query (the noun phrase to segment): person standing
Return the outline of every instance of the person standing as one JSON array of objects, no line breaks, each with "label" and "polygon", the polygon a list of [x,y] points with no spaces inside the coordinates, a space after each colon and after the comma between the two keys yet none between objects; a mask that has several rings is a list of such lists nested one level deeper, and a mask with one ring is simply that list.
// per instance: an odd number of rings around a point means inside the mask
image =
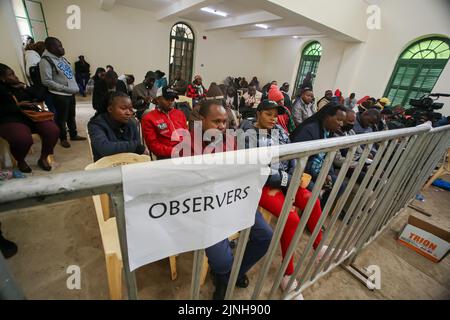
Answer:
[{"label": "person standing", "polygon": [[64,57],[65,51],[60,40],[53,37],[48,37],[45,41],[46,49],[43,54],[43,59],[39,62],[42,84],[47,87],[51,95],[54,107],[56,108],[56,122],[60,130],[60,143],[65,149],[71,146],[67,138],[67,133],[66,124],[68,128],[71,141],[81,141],[87,139],[78,135],[76,123],[76,103],[74,94],[79,91],[70,63]]},{"label": "person standing", "polygon": [[76,80],[78,84],[80,91],[79,89],[80,94],[84,97],[86,97],[86,87],[90,77],[90,64],[86,62],[84,56],[80,54],[79,59],[80,60],[75,63],[75,70]]}]

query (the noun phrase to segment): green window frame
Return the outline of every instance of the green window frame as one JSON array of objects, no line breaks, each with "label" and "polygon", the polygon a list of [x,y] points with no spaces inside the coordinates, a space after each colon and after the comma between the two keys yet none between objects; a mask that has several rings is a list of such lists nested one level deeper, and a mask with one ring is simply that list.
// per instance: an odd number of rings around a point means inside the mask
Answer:
[{"label": "green window frame", "polygon": [[173,82],[177,70],[181,70],[181,77],[189,82],[192,80],[193,72],[195,37],[193,30],[189,25],[183,22],[179,22],[174,24],[171,30],[170,39],[169,66],[169,80],[171,84]]},{"label": "green window frame", "polygon": [[18,26],[22,23],[26,23],[28,26],[28,32],[24,33],[22,28],[19,28],[23,42],[25,43],[26,37],[30,36],[36,41],[43,41],[47,38],[48,34],[48,30],[42,4],[40,1],[30,0],[12,0],[14,11],[15,9],[15,15]]},{"label": "green window frame", "polygon": [[450,39],[442,37],[431,37],[416,41],[403,51],[398,60],[385,91],[384,96],[389,98],[392,106],[400,105],[408,107],[410,99],[417,99],[427,94],[431,93],[450,57]]},{"label": "green window frame", "polygon": [[[306,76],[308,72],[312,72],[313,74],[317,74],[317,71],[321,57],[322,53],[322,46],[318,41],[314,41],[310,43],[303,49],[301,59],[297,73],[294,88],[294,96],[297,96],[299,88]],[[314,83],[315,78],[311,79]]]}]

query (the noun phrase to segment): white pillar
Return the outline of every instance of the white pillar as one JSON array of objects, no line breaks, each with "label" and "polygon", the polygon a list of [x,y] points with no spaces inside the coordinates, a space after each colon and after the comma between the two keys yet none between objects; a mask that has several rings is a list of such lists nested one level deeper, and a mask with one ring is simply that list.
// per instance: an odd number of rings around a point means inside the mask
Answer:
[{"label": "white pillar", "polygon": [[26,78],[24,75],[24,64],[22,42],[11,1],[9,0],[2,0],[0,3],[0,32],[1,54],[0,62],[7,65],[14,70],[17,76],[24,82]]}]

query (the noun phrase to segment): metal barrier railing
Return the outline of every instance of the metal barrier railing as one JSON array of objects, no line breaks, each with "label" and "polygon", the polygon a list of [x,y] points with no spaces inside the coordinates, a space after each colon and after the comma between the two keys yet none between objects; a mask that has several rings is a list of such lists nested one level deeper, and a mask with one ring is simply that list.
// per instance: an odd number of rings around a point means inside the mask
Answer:
[{"label": "metal barrier railing", "polygon": [[[428,123],[418,127],[278,146],[279,158],[272,161],[298,159],[297,164],[283,205],[282,212],[277,221],[269,248],[263,260],[251,299],[274,298],[290,259],[299,248],[300,239],[306,234],[305,228],[315,203],[319,196],[336,153],[340,149],[348,149],[346,159],[340,170],[327,201],[322,210],[322,214],[305,247],[301,247],[300,254],[288,287],[293,284],[294,279],[299,279],[296,292],[304,290],[337,266],[342,265],[361,280],[366,280],[353,264],[358,254],[381,233],[421,188],[428,178],[449,145],[450,137],[450,126],[433,129]],[[138,298],[135,274],[129,270],[121,169],[117,168],[66,173],[9,182],[0,188],[0,214],[10,210],[63,201],[110,192],[117,222],[129,300]],[[269,294],[265,297],[261,297],[262,290],[267,281],[269,268],[275,263],[274,258],[298,188],[309,156],[326,152],[326,157],[294,236],[283,260],[275,275]],[[238,274],[251,228],[240,231],[233,265],[225,298],[232,299]],[[200,276],[205,250],[194,251],[194,259],[190,299],[200,299]],[[14,284],[2,259],[0,259],[1,280],[8,279],[7,285],[0,284],[0,296],[14,298],[22,297],[21,290]],[[376,145],[378,149],[360,184],[356,184],[371,150]],[[358,146],[363,146],[363,152],[351,176],[347,175],[352,160]],[[313,253],[313,243],[323,226],[325,228],[320,243]],[[316,257],[325,244],[328,248],[318,263]],[[337,197],[339,189],[347,178],[347,186],[341,196]],[[339,222],[339,216],[346,205],[346,213]],[[356,192],[350,201],[350,196],[355,188]],[[287,293],[283,293],[282,298],[287,298]]]}]

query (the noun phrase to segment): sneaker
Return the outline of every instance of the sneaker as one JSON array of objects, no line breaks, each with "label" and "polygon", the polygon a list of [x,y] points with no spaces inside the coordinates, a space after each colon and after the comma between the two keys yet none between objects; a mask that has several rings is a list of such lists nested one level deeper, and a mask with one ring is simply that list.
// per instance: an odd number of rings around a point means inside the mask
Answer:
[{"label": "sneaker", "polygon": [[61,140],[60,145],[61,143],[61,146],[65,148],[69,148],[71,147],[70,143],[66,140]]},{"label": "sneaker", "polygon": [[18,249],[17,245],[13,242],[6,239],[2,236],[1,231],[0,232],[0,250],[3,255],[5,258],[6,259],[10,258],[16,254],[18,250]]},{"label": "sneaker", "polygon": [[290,287],[288,289],[287,287],[291,277],[290,275],[285,275],[282,280],[281,285],[282,290],[288,292],[287,296],[283,299],[286,300],[304,300],[304,298],[301,292],[298,292],[295,290],[299,282],[295,279]]},{"label": "sneaker", "polygon": [[86,139],[88,138],[84,137],[78,135],[74,137],[71,137],[71,141],[81,141],[88,140]]},{"label": "sneaker", "polygon": [[[319,261],[322,259],[326,252],[328,248],[328,246],[324,245],[319,252],[317,256],[316,260]],[[334,252],[335,248],[333,248],[330,250],[330,254],[327,256],[330,257]],[[336,255],[337,258],[341,252],[341,249],[339,249],[337,254]],[[348,253],[345,249],[343,257],[344,255],[345,257]]]},{"label": "sneaker", "polygon": [[304,298],[301,292],[296,292],[295,290],[291,292],[283,299],[286,300],[304,300]]}]

